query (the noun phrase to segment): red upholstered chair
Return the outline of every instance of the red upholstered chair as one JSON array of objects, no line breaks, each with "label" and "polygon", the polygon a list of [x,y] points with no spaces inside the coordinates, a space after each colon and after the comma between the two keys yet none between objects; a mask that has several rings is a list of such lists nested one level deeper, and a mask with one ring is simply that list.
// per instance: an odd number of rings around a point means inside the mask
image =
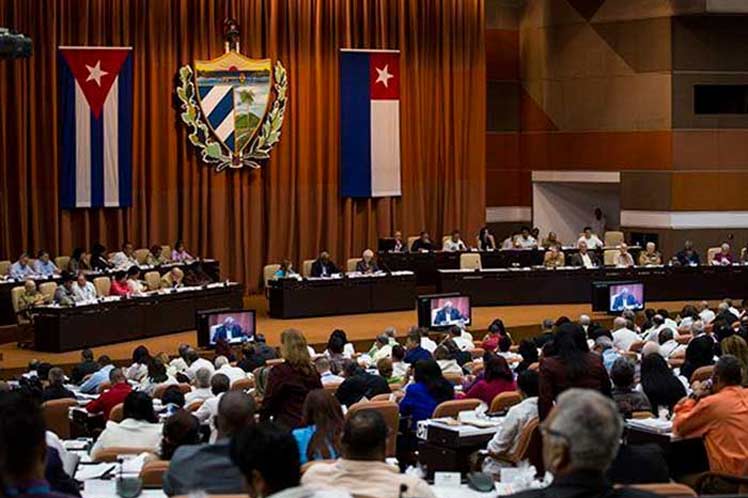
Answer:
[{"label": "red upholstered chair", "polygon": [[521,402],[522,399],[520,394],[515,391],[509,391],[498,394],[492,401],[490,407],[490,412],[498,412],[504,410]]},{"label": "red upholstered chair", "polygon": [[479,406],[481,402],[475,399],[465,399],[461,400],[451,400],[440,403],[434,410],[432,417],[434,418],[457,417],[460,412],[474,410]]},{"label": "red upholstered chair", "polygon": [[75,399],[59,399],[42,403],[42,410],[46,425],[48,430],[55,433],[61,439],[70,439],[70,431],[69,408],[79,405]]},{"label": "red upholstered chair", "polygon": [[386,452],[386,457],[394,457],[396,454],[396,447],[397,435],[399,427],[399,408],[397,403],[388,401],[365,401],[354,404],[350,407],[346,415],[348,417],[357,412],[363,410],[374,410],[379,412],[383,417],[388,427],[388,434]]}]

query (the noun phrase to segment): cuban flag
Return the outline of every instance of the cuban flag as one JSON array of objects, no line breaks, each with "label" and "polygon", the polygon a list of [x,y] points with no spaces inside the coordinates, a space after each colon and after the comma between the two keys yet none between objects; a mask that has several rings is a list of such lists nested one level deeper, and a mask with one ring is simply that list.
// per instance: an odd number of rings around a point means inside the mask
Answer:
[{"label": "cuban flag", "polygon": [[62,156],[60,173],[61,203],[62,209],[114,207],[129,207],[132,203],[132,126],[133,104],[133,73],[131,48],[121,47],[59,47]]},{"label": "cuban flag", "polygon": [[341,128],[341,196],[361,198],[396,196],[401,196],[400,147],[400,78],[399,51],[377,51],[342,49],[340,62],[341,84],[340,124]]}]

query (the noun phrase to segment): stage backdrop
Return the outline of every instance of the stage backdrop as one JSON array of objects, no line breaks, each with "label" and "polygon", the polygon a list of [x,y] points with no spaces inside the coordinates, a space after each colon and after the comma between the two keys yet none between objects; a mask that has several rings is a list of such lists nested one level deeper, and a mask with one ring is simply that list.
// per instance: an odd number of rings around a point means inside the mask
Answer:
[{"label": "stage backdrop", "polygon": [[[33,37],[35,54],[29,61],[0,62],[0,259],[14,259],[20,250],[45,248],[55,254],[69,254],[72,248],[99,240],[112,249],[126,238],[141,246],[172,242],[182,236],[190,252],[220,259],[225,273],[257,289],[264,264],[289,256],[296,262],[313,257],[321,247],[328,248],[340,264],[376,243],[377,236],[399,228],[409,235],[425,228],[438,235],[458,226],[471,238],[485,218],[485,97],[484,6],[482,0],[244,0],[0,0],[0,26],[9,26]],[[60,211],[58,174],[60,153],[57,48],[61,45],[133,46],[134,73],[133,208]],[[210,59],[223,53],[222,21],[229,14],[237,17],[242,29],[242,51],[251,57],[281,59],[288,70],[290,93],[282,140],[263,169],[217,173],[199,161],[178,118],[174,89],[178,67],[198,59]],[[401,100],[402,197],[360,200],[342,199],[339,194],[339,51],[340,47],[401,49]]]}]

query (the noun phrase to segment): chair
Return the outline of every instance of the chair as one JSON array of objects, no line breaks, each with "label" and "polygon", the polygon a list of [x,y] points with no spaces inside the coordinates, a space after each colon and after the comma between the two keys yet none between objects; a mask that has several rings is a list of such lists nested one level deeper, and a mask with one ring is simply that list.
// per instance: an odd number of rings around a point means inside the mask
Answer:
[{"label": "chair", "polygon": [[248,377],[246,378],[239,379],[231,383],[230,390],[235,391],[246,391],[254,387],[254,380]]},{"label": "chair", "polygon": [[[697,480],[694,486],[695,491],[700,495],[704,495],[713,494],[717,492],[722,493],[727,492],[720,489],[726,486],[733,487],[735,493],[741,495],[748,494],[748,477],[744,476],[739,476],[718,472],[709,471],[701,475]],[[715,487],[718,491],[715,492]]]},{"label": "chair", "polygon": [[19,314],[20,310],[20,296],[25,292],[25,288],[22,286],[18,286],[11,289],[11,301],[13,309],[16,315],[18,324],[23,324],[28,323],[28,320]]},{"label": "chair", "polygon": [[531,464],[536,465],[536,469],[541,473],[541,467],[537,467],[538,461],[542,462],[542,439],[539,426],[539,418],[533,418],[524,426],[520,434],[515,450],[506,455],[506,460],[516,465],[523,460],[530,460]]},{"label": "chair", "polygon": [[456,385],[462,384],[463,380],[463,378],[462,374],[452,373],[447,373],[443,375],[445,379],[451,383],[451,384]]},{"label": "chair", "polygon": [[281,268],[281,264],[270,264],[263,267],[263,278],[264,286],[267,290],[270,281],[274,278],[276,272]]},{"label": "chair", "polygon": [[464,253],[460,255],[460,268],[464,270],[480,270],[482,267],[480,254],[472,253]]},{"label": "chair", "polygon": [[357,412],[363,410],[374,410],[379,412],[383,417],[388,427],[388,434],[386,452],[386,457],[394,457],[396,454],[396,444],[400,418],[398,403],[387,401],[370,401],[368,402],[360,402],[355,404],[350,407],[346,415],[348,417]]},{"label": "chair", "polygon": [[45,282],[40,284],[38,288],[40,293],[42,294],[50,300],[54,297],[55,292],[58,286],[56,282]]},{"label": "chair", "polygon": [[479,406],[481,402],[475,399],[465,399],[461,400],[451,400],[440,403],[434,410],[432,417],[433,418],[457,417],[460,412],[474,410]]},{"label": "chair", "polygon": [[144,488],[155,489],[161,489],[162,487],[164,474],[168,470],[170,462],[167,460],[152,460],[145,463],[141,469],[140,474],[140,478],[142,481]]},{"label": "chair", "polygon": [[653,483],[651,484],[637,484],[625,486],[627,488],[643,491],[655,494],[660,496],[673,498],[682,497],[695,497],[699,495],[691,488],[683,484],[675,483]]},{"label": "chair", "polygon": [[540,365],[540,363],[538,362],[533,362],[535,363],[531,363],[528,367],[529,370],[538,371],[539,371]]},{"label": "chair", "polygon": [[407,238],[407,245],[409,252],[412,248],[412,246],[415,241],[421,237],[419,236],[410,236],[408,237]]},{"label": "chair", "polygon": [[145,273],[144,278],[147,286],[150,291],[158,290],[160,287],[161,277],[158,271],[150,271]]},{"label": "chair", "polygon": [[100,277],[97,277],[92,281],[97,291],[97,295],[101,297],[108,296],[110,291],[111,285],[111,281],[109,277],[104,276]]},{"label": "chair", "polygon": [[692,335],[688,334],[684,334],[680,335],[675,339],[677,343],[683,345],[687,345],[690,341],[692,339]]},{"label": "chair", "polygon": [[312,266],[315,260],[304,260],[302,264],[302,276],[306,278],[312,277],[311,276]]},{"label": "chair", "polygon": [[182,383],[177,384],[181,393],[186,395],[192,391],[192,386],[188,383],[180,382]]},{"label": "chair", "polygon": [[624,236],[623,232],[619,231],[606,231],[604,235],[604,246],[609,247],[615,247],[621,244],[624,240]]},{"label": "chair", "polygon": [[71,258],[68,256],[58,256],[54,258],[54,262],[55,264],[60,270],[65,271],[67,270],[69,262]]},{"label": "chair", "polygon": [[139,248],[141,249],[136,249],[134,252],[134,256],[138,264],[142,265],[146,264],[148,254],[149,254],[150,250],[146,248]]},{"label": "chair", "polygon": [[7,275],[12,264],[12,262],[8,260],[4,260],[0,261],[0,276],[2,276]]},{"label": "chair", "polygon": [[172,254],[172,250],[170,245],[163,245],[161,246],[162,250],[162,254],[169,260],[171,260]]},{"label": "chair", "polygon": [[499,394],[493,398],[490,407],[489,411],[494,413],[499,412],[517,404],[521,402],[522,399],[520,394],[515,391],[508,391]]},{"label": "chair", "polygon": [[70,439],[70,432],[69,409],[78,405],[76,399],[59,399],[42,403],[42,411],[47,429],[56,434],[61,439]]},{"label": "chair", "polygon": [[358,262],[362,260],[362,258],[349,258],[347,261],[346,266],[347,272],[355,272]]},{"label": "chair", "polygon": [[110,412],[109,416],[109,420],[117,423],[121,422],[124,418],[124,403],[120,403],[115,405]]},{"label": "chair", "polygon": [[647,341],[642,340],[639,340],[632,342],[628,350],[629,352],[640,353]]},{"label": "chair", "polygon": [[708,366],[704,366],[696,369],[692,374],[689,381],[692,384],[697,381],[701,382],[711,378],[714,368],[713,364]]},{"label": "chair", "polygon": [[272,359],[266,360],[266,366],[272,366],[284,363],[285,360],[282,358],[276,358]]},{"label": "chair", "polygon": [[707,249],[707,264],[711,265],[715,256],[721,251],[721,247],[712,247]]},{"label": "chair", "polygon": [[[174,277],[172,271],[168,271],[161,277],[160,281],[160,285],[165,288],[169,288],[173,287],[174,283]],[[178,281],[181,282],[184,276],[184,272],[180,268],[176,267],[172,269],[177,275]]]},{"label": "chair", "polygon": [[142,453],[153,453],[153,448],[131,447],[112,447],[110,448],[106,448],[99,451],[94,455],[92,455],[92,461],[99,463],[100,462],[117,462],[119,455],[138,455]]},{"label": "chair", "polygon": [[185,408],[188,411],[192,413],[196,412],[203,404],[205,400],[197,400],[188,404]]},{"label": "chair", "polygon": [[323,389],[333,395],[334,395],[341,384],[342,382],[338,383],[334,383],[323,385]]},{"label": "chair", "polygon": [[615,255],[619,252],[618,249],[607,249],[603,251],[603,262],[605,266],[614,266],[615,264]]},{"label": "chair", "polygon": [[650,411],[634,411],[636,412],[632,412],[631,417],[633,419],[644,419],[655,418],[654,414]]}]

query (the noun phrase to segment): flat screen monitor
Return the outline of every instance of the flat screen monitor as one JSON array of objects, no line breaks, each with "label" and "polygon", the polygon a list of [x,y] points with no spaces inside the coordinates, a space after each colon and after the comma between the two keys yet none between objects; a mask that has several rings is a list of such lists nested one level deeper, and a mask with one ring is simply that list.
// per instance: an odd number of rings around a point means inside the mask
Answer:
[{"label": "flat screen monitor", "polygon": [[420,327],[427,327],[431,329],[444,329],[453,325],[466,326],[471,325],[471,305],[469,296],[457,294],[441,294],[435,295],[418,296],[418,314]]},{"label": "flat screen monitor", "polygon": [[626,281],[624,282],[597,282],[593,283],[593,290],[592,305],[593,311],[603,311],[614,314],[619,314],[625,310],[633,310],[638,311],[644,309],[645,301],[645,289],[643,283],[634,281]]},{"label": "flat screen monitor", "polygon": [[224,309],[197,312],[198,345],[202,347],[214,347],[219,339],[225,339],[231,344],[240,344],[253,339],[255,335],[256,319],[255,310],[244,309],[240,310]]}]

